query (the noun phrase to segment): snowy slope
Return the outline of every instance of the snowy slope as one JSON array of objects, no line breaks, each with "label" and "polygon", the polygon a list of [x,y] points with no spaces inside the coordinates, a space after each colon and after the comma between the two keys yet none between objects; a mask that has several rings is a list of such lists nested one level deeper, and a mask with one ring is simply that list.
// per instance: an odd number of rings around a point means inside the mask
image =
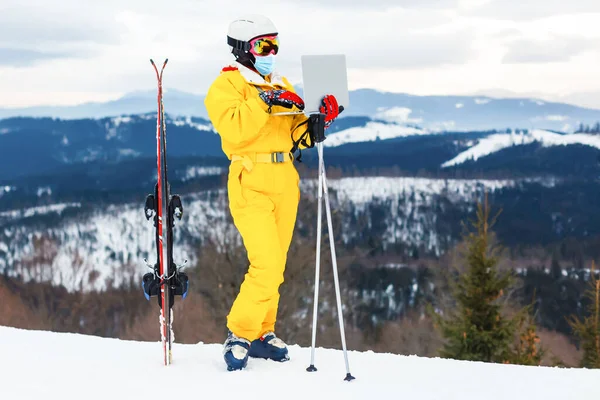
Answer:
[{"label": "snowy slope", "polygon": [[366,126],[349,128],[332,134],[327,136],[327,139],[323,142],[324,146],[334,147],[349,143],[363,142],[388,139],[413,135],[428,134],[428,131],[416,128],[394,123],[368,122]]},{"label": "snowy slope", "polygon": [[600,149],[600,136],[580,133],[576,134],[559,134],[543,130],[533,130],[526,133],[513,133],[493,134],[480,140],[475,144],[452,159],[442,164],[442,167],[447,167],[457,165],[471,160],[475,161],[480,158],[512,146],[524,145],[536,142],[541,143],[544,147],[553,146],[562,146],[578,144],[594,147]]},{"label": "snowy slope", "polygon": [[161,365],[161,348],[159,343],[122,341],[82,335],[19,330],[0,326],[0,354],[4,355],[0,368],[3,385],[2,398],[25,400],[53,399],[70,400],[113,400],[161,398],[160,381],[177,388],[167,399],[298,399],[303,400],[340,399],[480,400],[531,399],[559,400],[571,399],[584,400],[598,399],[600,388],[597,384],[598,372],[593,370],[514,366],[365,352],[349,352],[350,370],[357,380],[344,382],[345,370],[342,353],[338,350],[318,348],[316,352],[317,372],[309,373],[305,371],[310,359],[310,350],[296,346],[290,348],[291,361],[281,364],[263,360],[250,360],[247,370],[228,373],[224,368],[220,344],[174,345],[174,364],[168,367]]}]

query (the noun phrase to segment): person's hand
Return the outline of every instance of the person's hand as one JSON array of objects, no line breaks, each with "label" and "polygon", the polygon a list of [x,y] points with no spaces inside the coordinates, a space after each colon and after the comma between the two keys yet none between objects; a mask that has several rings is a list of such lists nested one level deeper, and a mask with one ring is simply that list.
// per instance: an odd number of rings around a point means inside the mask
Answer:
[{"label": "person's hand", "polygon": [[323,97],[323,98],[319,109],[320,113],[324,114],[325,124],[325,129],[329,128],[333,122],[338,116],[341,111],[336,98],[332,95],[327,95]]},{"label": "person's hand", "polygon": [[296,94],[292,92],[285,90],[268,90],[266,91],[262,91],[259,95],[262,100],[270,107],[275,106],[281,106],[290,109],[295,106],[300,110],[304,110],[305,105],[303,100]]}]

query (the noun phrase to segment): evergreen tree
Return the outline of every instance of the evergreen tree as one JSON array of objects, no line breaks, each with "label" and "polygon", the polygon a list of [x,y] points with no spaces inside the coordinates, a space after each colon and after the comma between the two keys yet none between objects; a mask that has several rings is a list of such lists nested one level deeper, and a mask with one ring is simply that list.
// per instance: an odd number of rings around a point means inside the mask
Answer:
[{"label": "evergreen tree", "polygon": [[600,313],[600,280],[595,277],[594,264],[592,264],[590,284],[588,289],[585,294],[589,303],[587,307],[587,316],[581,318],[571,317],[570,324],[575,334],[579,339],[583,353],[583,357],[581,361],[581,367],[588,368],[600,368],[600,325],[599,321]]},{"label": "evergreen tree", "polygon": [[543,356],[545,352],[541,345],[539,336],[537,334],[537,329],[530,314],[530,310],[534,307],[535,301],[533,300],[529,307],[524,308],[516,317],[518,324],[518,343],[516,343],[513,354],[510,361],[508,360],[504,362],[524,365],[540,365]]},{"label": "evergreen tree", "polygon": [[[438,328],[446,341],[439,354],[443,357],[464,360],[505,363],[538,364],[541,358],[539,340],[533,324],[527,317],[527,309],[522,310],[513,317],[508,317],[504,307],[506,294],[513,282],[513,275],[510,271],[502,272],[497,269],[499,258],[500,248],[492,243],[493,239],[491,231],[497,217],[490,219],[490,209],[486,196],[484,205],[478,203],[476,220],[472,222],[473,230],[466,235],[465,240],[468,247],[466,258],[466,269],[458,278],[454,285],[453,296],[457,308],[446,317],[433,313]],[[523,325],[526,329],[521,333]]]}]

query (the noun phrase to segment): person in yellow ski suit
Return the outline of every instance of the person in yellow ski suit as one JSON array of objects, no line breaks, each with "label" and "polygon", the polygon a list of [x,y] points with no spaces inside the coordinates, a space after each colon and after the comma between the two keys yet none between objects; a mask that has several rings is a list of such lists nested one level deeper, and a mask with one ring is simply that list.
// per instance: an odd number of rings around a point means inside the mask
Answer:
[{"label": "person in yellow ski suit", "polygon": [[[287,79],[274,71],[274,60],[279,48],[278,32],[271,20],[258,14],[237,19],[229,25],[228,43],[237,61],[224,68],[209,88],[204,102],[212,124],[221,137],[222,150],[231,161],[227,185],[230,211],[247,250],[250,266],[227,318],[228,337],[224,345],[224,357],[229,370],[237,370],[246,367],[248,356],[283,361],[289,360],[286,344],[274,334],[279,300],[279,288],[283,281],[287,254],[292,238],[300,196],[299,175],[294,165],[293,147],[312,147],[314,143],[308,131],[308,117],[302,113],[304,103]],[[329,105],[326,120],[330,122],[337,117],[337,104],[333,96],[326,96]],[[299,111],[294,115],[272,115],[278,112]]]}]

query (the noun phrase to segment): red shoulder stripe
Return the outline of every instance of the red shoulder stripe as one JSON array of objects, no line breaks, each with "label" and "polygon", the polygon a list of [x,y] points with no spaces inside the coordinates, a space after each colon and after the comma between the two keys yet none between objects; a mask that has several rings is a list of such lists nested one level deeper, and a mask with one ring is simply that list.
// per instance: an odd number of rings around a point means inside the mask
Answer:
[{"label": "red shoulder stripe", "polygon": [[234,66],[227,66],[222,69],[222,72],[233,71],[239,70],[238,69],[238,68]]}]

